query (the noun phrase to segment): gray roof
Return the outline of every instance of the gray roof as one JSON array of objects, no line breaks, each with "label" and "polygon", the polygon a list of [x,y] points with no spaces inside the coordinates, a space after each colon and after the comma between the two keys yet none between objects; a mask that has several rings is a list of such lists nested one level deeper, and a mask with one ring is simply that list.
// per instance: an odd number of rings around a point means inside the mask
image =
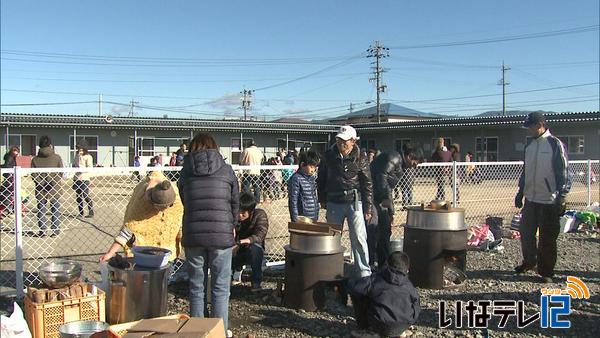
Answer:
[{"label": "gray roof", "polygon": [[109,119],[97,116],[71,115],[33,114],[2,113],[0,120],[0,125],[4,125],[20,127],[40,127],[51,126],[57,128],[79,128],[102,129],[141,129],[188,130],[215,130],[238,131],[256,131],[272,133],[276,132],[297,133],[328,133],[335,132],[339,126],[328,124],[298,123],[286,123],[234,120],[212,120],[177,118],[135,117],[120,117],[116,116]]},{"label": "gray roof", "polygon": [[[442,118],[446,116],[441,115],[423,112],[402,106],[390,103],[385,103],[381,105],[382,116],[399,116],[415,118],[431,119],[434,118]],[[330,119],[330,121],[334,121],[350,119],[355,118],[366,117],[364,118],[372,117],[376,117],[377,113],[376,106],[371,107],[367,108],[343,115]]]},{"label": "gray roof", "polygon": [[[390,129],[421,128],[462,128],[488,126],[499,126],[506,125],[521,126],[524,120],[524,115],[509,115],[507,116],[480,116],[458,117],[429,120],[408,121],[384,123],[369,123],[354,125],[359,130],[363,130],[382,131]],[[562,123],[584,123],[596,121],[600,121],[600,112],[596,111],[594,112],[581,112],[553,113],[545,114],[546,119],[549,124]]]}]

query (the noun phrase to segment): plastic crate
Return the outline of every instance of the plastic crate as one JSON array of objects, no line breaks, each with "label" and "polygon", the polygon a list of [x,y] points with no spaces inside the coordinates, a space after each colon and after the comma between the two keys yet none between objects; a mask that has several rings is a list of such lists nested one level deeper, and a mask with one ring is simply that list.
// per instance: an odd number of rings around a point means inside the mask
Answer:
[{"label": "plastic crate", "polygon": [[[98,294],[96,295],[43,303],[35,303],[29,296],[25,297],[25,309],[26,319],[33,338],[40,338],[44,337],[51,338],[56,338],[60,337],[59,328],[64,323],[81,320],[88,320],[105,321],[105,294],[102,290],[97,289]],[[87,291],[91,293],[92,285],[87,285]]]},{"label": "plastic crate", "polygon": [[[108,334],[110,338],[121,338],[131,328],[141,320],[125,323],[112,325],[109,327]],[[185,314],[176,314],[174,315],[170,315],[162,317],[157,318],[164,319],[189,319],[190,317]]]}]

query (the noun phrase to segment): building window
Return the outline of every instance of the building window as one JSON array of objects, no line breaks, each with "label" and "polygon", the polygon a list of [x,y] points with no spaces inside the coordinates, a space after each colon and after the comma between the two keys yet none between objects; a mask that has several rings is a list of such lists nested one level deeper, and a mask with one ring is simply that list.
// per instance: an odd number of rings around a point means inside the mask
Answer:
[{"label": "building window", "polygon": [[9,142],[8,146],[18,146],[20,150],[20,156],[35,156],[36,154],[37,139],[36,135],[9,134]]},{"label": "building window", "polygon": [[155,156],[155,138],[153,137],[139,137],[138,140],[137,144],[138,148],[138,156]]},{"label": "building window", "polygon": [[70,159],[71,163],[72,163],[77,152],[77,145],[85,145],[87,148],[90,155],[92,156],[94,163],[98,164],[98,158],[97,154],[98,148],[98,136],[90,135],[77,135],[77,139],[76,142],[73,142],[74,138],[73,135],[69,135],[70,151]]},{"label": "building window", "polygon": [[[240,138],[232,138],[231,141],[231,150],[234,151],[240,151],[243,149],[240,149]],[[254,141],[253,138],[243,138],[243,148],[246,148],[251,146]]]},{"label": "building window", "polygon": [[476,161],[481,162],[479,161],[487,162],[485,161],[493,162],[498,160],[499,141],[498,137],[484,137],[486,138],[476,137]]},{"label": "building window", "polygon": [[404,152],[403,151],[404,146],[411,143],[411,139],[409,138],[404,138],[402,139],[396,139],[395,142],[395,150],[400,153]]},{"label": "building window", "polygon": [[376,144],[375,140],[371,139],[370,140],[362,139],[360,141],[360,148],[364,150],[372,149],[376,149]]},{"label": "building window", "polygon": [[568,136],[557,136],[563,143],[567,149],[567,153],[570,154],[584,154],[584,136],[582,135],[570,135]]}]

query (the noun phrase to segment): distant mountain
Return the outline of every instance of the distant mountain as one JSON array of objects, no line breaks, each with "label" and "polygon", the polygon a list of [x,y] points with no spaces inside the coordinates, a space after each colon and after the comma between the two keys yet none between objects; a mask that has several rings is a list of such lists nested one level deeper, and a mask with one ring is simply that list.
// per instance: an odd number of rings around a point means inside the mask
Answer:
[{"label": "distant mountain", "polygon": [[[526,115],[533,112],[539,112],[545,114],[553,114],[558,112],[551,111],[535,110],[536,111],[515,110],[509,110],[511,111],[506,111],[506,115],[508,116],[513,115]],[[502,116],[502,111],[488,111],[474,116],[480,117]]]}]

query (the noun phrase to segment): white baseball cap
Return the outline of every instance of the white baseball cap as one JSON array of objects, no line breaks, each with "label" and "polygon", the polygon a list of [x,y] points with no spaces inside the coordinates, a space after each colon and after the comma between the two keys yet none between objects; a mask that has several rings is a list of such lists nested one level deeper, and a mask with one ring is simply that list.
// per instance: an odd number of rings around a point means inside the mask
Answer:
[{"label": "white baseball cap", "polygon": [[356,130],[351,126],[348,125],[340,127],[338,134],[337,133],[336,138],[339,138],[345,141],[352,139],[359,140],[359,136],[358,138],[357,135]]}]

